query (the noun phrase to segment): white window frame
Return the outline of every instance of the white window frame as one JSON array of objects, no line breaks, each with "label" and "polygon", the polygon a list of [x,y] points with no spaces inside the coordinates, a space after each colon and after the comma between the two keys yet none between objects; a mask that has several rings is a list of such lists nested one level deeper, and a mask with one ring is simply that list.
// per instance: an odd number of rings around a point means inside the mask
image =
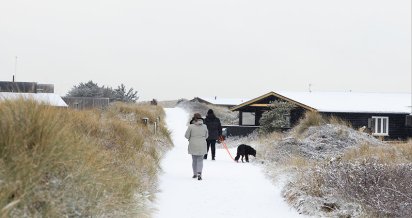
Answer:
[{"label": "white window frame", "polygon": [[[372,116],[373,122],[374,122],[373,131],[372,135],[377,136],[389,136],[389,117],[379,116]],[[382,132],[378,132],[379,127],[378,126],[378,120],[381,120],[380,124],[382,125],[380,127],[381,131]],[[385,128],[384,128],[384,124],[383,120],[386,120],[386,124]],[[384,129],[387,129],[386,130],[386,132],[383,132]]]}]

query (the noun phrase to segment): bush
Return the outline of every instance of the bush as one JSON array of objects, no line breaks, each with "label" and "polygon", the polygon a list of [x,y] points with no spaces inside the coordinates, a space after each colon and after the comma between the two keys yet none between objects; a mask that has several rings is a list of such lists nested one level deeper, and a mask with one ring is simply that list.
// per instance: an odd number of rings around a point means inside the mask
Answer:
[{"label": "bush", "polygon": [[412,164],[383,164],[374,159],[369,159],[362,162],[342,163],[337,163],[327,167],[326,169],[322,166],[317,168],[316,170],[322,179],[315,182],[312,187],[323,186],[322,189],[332,189],[345,199],[349,200],[353,199],[361,204],[370,211],[370,213],[380,217],[384,216],[395,217],[406,217],[412,214],[412,195],[410,191],[412,188],[412,183],[410,179],[412,176]]},{"label": "bush", "polygon": [[324,177],[326,182],[325,186],[335,188],[344,197],[348,199],[354,199],[372,210],[371,212],[379,216],[402,217],[406,217],[412,215],[412,183],[410,179],[412,176],[412,164],[399,164],[393,165],[380,163],[373,159],[362,162],[336,164],[330,167],[333,169],[325,171]]},{"label": "bush", "polygon": [[264,112],[259,122],[260,122],[261,127],[259,128],[260,132],[265,134],[281,130],[284,128],[289,128],[290,126],[290,119],[287,119],[288,117],[290,118],[290,113],[291,111],[294,107],[294,105],[288,102],[278,101],[276,101],[271,104],[271,110]]},{"label": "bush", "polygon": [[30,101],[7,101],[0,103],[0,216],[23,217],[137,217],[148,216],[149,212],[145,206],[149,196],[155,192],[156,176],[158,171],[159,154],[161,148],[153,142],[152,136],[145,126],[135,122],[127,122],[116,117],[109,116],[108,112],[88,111],[77,111],[55,108]]},{"label": "bush", "polygon": [[[318,163],[312,166],[299,169],[298,176],[294,181],[289,183],[284,192],[289,202],[304,213],[315,214],[317,210],[325,216],[337,216],[338,214],[353,217],[368,215],[374,217],[408,217],[412,212],[412,196],[410,190],[412,190],[412,183],[410,179],[412,175],[412,164],[405,155],[400,152],[399,148],[392,146],[374,146],[364,145],[359,148],[350,149],[342,157],[328,162]],[[332,209],[329,205],[333,205]]]},{"label": "bush", "polygon": [[66,95],[68,97],[99,97],[108,98],[112,101],[131,102],[136,102],[139,98],[137,95],[138,92],[131,88],[127,90],[124,84],[119,85],[115,90],[110,87],[100,86],[92,81],[85,83],[80,83],[79,85],[75,85]]}]

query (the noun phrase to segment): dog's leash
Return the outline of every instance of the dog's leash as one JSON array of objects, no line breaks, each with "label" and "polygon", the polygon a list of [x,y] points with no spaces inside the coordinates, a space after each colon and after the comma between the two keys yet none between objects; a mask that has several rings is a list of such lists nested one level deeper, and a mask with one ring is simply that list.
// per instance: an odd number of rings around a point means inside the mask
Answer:
[{"label": "dog's leash", "polygon": [[224,137],[220,137],[219,139],[220,141],[223,145],[229,155],[233,161],[235,161],[230,152],[228,149],[228,148],[223,138]]}]

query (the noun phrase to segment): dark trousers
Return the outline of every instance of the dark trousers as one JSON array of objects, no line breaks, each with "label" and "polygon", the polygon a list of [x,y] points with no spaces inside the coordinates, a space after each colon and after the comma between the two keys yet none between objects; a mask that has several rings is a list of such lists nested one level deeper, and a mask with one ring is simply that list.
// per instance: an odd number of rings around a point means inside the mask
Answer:
[{"label": "dark trousers", "polygon": [[[216,140],[206,140],[207,142],[207,154],[209,151],[210,146],[211,148],[212,159],[216,158],[215,157],[215,155],[216,147],[215,149]],[[207,155],[208,154],[204,155],[204,159],[207,159]]]}]

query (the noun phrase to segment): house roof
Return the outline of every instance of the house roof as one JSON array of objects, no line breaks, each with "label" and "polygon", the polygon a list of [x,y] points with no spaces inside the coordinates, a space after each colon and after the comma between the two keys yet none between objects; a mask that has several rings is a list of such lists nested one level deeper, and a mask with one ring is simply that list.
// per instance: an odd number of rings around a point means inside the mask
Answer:
[{"label": "house roof", "polygon": [[40,103],[44,103],[48,104],[52,106],[65,107],[67,107],[67,105],[60,96],[54,93],[20,93],[4,92],[0,92],[0,100],[9,100],[26,99],[30,99]]},{"label": "house roof", "polygon": [[233,106],[238,105],[243,103],[244,102],[248,101],[250,99],[242,98],[222,98],[216,97],[218,98],[212,97],[195,97],[197,98],[207,102],[211,104],[218,105],[223,105],[228,106],[226,105]]},{"label": "house roof", "polygon": [[268,93],[243,103],[232,108],[230,109],[233,111],[239,110],[239,109],[249,105],[253,106],[254,103],[271,96],[274,96],[278,98],[282,99],[286,101],[291,102],[308,110],[315,111],[316,111],[316,109],[309,106],[301,103],[289,98],[279,94],[275,92],[270,92]]},{"label": "house roof", "polygon": [[356,92],[295,92],[279,91],[277,92],[270,92],[257,98],[256,98],[232,108],[231,110],[237,110],[245,106],[252,104],[261,99],[272,95],[288,101],[290,101],[309,110],[311,108],[320,112],[329,112],[364,113],[398,113],[407,114],[411,113],[411,93],[378,93]]}]

